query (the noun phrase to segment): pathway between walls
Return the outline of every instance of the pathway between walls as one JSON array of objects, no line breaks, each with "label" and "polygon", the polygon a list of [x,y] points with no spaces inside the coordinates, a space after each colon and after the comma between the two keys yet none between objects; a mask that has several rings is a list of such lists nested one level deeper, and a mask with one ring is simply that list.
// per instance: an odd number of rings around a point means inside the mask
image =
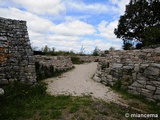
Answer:
[{"label": "pathway between walls", "polygon": [[62,94],[76,96],[91,95],[92,97],[99,98],[108,102],[112,102],[119,103],[119,101],[121,101],[120,95],[119,95],[113,91],[108,87],[100,83],[98,83],[92,80],[92,76],[93,76],[95,72],[97,67],[97,63],[95,62],[91,62],[93,63],[88,63],[77,65],[75,65],[75,69],[72,70],[57,77],[47,79],[44,81],[48,83],[48,87],[47,92],[51,94],[52,95],[58,95]]}]

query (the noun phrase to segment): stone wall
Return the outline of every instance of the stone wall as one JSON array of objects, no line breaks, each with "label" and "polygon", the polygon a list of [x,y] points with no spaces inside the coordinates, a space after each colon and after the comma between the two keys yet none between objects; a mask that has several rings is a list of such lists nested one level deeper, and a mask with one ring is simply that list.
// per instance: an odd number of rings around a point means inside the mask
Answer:
[{"label": "stone wall", "polygon": [[38,81],[48,78],[58,75],[61,73],[70,69],[73,67],[71,59],[69,56],[47,56],[39,55],[35,55],[35,60],[36,60],[35,64],[36,68],[37,81]]},{"label": "stone wall", "polygon": [[33,52],[30,45],[29,40],[26,23],[25,21],[15,20],[8,19],[2,18],[0,16],[0,85],[3,84],[7,84],[11,82],[12,81],[16,80],[32,84],[36,82],[35,62],[34,61]]},{"label": "stone wall", "polygon": [[38,61],[40,65],[44,65],[50,67],[48,66],[53,66],[54,70],[65,70],[69,69],[73,67],[71,59],[69,56],[47,56],[39,55],[35,55],[35,59],[37,63]]},{"label": "stone wall", "polygon": [[119,87],[125,89],[130,93],[145,96],[148,100],[159,103],[160,105],[160,47],[157,48],[153,49],[148,49],[125,51],[104,51],[101,55],[97,69],[97,70],[94,76],[94,80],[100,82],[101,82],[106,85],[110,85],[112,86],[119,83]]},{"label": "stone wall", "polygon": [[99,56],[78,56],[82,62],[97,62],[99,60]]}]

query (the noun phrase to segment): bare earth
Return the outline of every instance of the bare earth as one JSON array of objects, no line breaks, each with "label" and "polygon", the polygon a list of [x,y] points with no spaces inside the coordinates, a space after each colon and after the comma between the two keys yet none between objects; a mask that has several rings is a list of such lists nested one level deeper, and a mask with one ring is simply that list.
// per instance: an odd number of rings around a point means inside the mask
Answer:
[{"label": "bare earth", "polygon": [[121,101],[120,95],[111,90],[110,88],[100,83],[98,83],[92,80],[92,76],[93,76],[95,72],[97,67],[97,63],[93,62],[92,63],[88,63],[79,65],[75,65],[75,69],[72,70],[63,74],[60,76],[52,78],[46,79],[45,82],[49,84],[48,85],[47,92],[51,94],[52,95],[58,95],[62,94],[76,96],[90,95],[95,98],[98,98],[104,100],[108,102],[112,102],[119,103],[119,101]]}]

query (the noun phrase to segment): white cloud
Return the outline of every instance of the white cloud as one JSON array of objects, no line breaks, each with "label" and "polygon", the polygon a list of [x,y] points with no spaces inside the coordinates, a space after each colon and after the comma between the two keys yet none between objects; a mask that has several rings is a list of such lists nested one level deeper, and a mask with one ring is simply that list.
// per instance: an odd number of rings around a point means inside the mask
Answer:
[{"label": "white cloud", "polygon": [[[14,19],[24,20],[27,21],[28,30],[30,39],[33,46],[37,46],[40,48],[47,44],[50,47],[54,47],[58,50],[68,50],[66,51],[73,50],[79,52],[82,45],[84,45],[86,52],[93,51],[96,45],[102,50],[108,49],[112,46],[117,49],[121,48],[120,40],[115,37],[114,32],[114,28],[117,28],[118,20],[108,23],[107,19],[101,21],[96,29],[97,25],[89,24],[88,19],[90,22],[93,18],[92,14],[87,13],[100,14],[110,14],[110,12],[115,12],[116,14],[119,8],[121,12],[124,6],[128,0],[116,0],[112,1],[112,5],[108,4],[96,3],[91,3],[87,4],[79,0],[79,2],[72,0],[37,0],[39,1],[33,0],[6,0],[7,2],[0,0],[0,2],[3,1],[0,8],[0,16],[3,17]],[[47,18],[48,15],[54,18],[58,16],[63,16],[68,9],[71,10],[77,11],[81,13],[81,15],[67,14],[68,16],[64,16],[64,20],[59,21],[55,23]],[[119,6],[117,9],[114,4]],[[86,37],[89,35],[91,37]],[[95,20],[96,22],[96,17]]]},{"label": "white cloud", "polygon": [[84,45],[85,50],[88,51],[92,52],[93,51],[95,47],[97,47],[101,50],[107,50],[111,47],[113,47],[117,50],[121,49],[121,44],[117,43],[108,42],[104,40],[100,39],[90,40],[92,39],[85,39],[80,43],[83,45]]},{"label": "white cloud", "polygon": [[28,31],[31,42],[34,45],[32,46],[37,46],[41,48],[43,46],[47,44],[48,46],[52,47],[52,46],[59,50],[66,50],[71,49],[78,50],[81,45],[80,46],[78,42],[81,38],[81,36],[86,35],[90,35],[95,33],[96,31],[94,27],[94,26],[91,25],[79,20],[71,21],[67,21],[63,23],[57,24],[56,24],[51,21],[40,17],[34,14],[30,13],[26,11],[22,11],[16,8],[10,8],[0,8],[0,16],[8,18],[15,19],[23,20],[27,21]]},{"label": "white cloud", "polygon": [[95,32],[95,28],[93,26],[82,21],[77,20],[75,21],[68,21],[57,25],[52,27],[51,30],[52,31],[57,34],[59,34],[67,36],[78,36],[85,35],[94,34]]},{"label": "white cloud", "polygon": [[118,21],[116,20],[114,21],[109,23],[106,21],[100,21],[102,22],[98,25],[98,29],[100,33],[100,36],[107,39],[109,41],[113,41],[111,42],[115,41],[114,42],[122,41],[119,39],[117,39],[114,33],[114,29],[117,27],[118,23]]},{"label": "white cloud", "polygon": [[43,32],[48,32],[48,29],[49,27],[55,25],[52,22],[46,19],[41,18],[36,15],[33,14],[25,11],[22,11],[16,8],[8,7],[10,8],[0,8],[0,16],[6,17],[7,18],[16,19],[23,20],[27,21],[28,29],[29,29],[33,31],[41,32],[45,33]]},{"label": "white cloud", "polygon": [[86,4],[82,1],[81,0],[77,1],[71,0],[66,0],[66,5],[68,9],[73,10],[79,11],[82,12],[96,14],[105,13],[105,14],[111,11],[114,12],[116,11],[114,10],[116,10],[114,6],[109,6],[107,3],[107,1],[105,4],[99,3]]},{"label": "white cloud", "polygon": [[117,11],[118,9],[119,14],[124,14],[125,8],[126,5],[130,3],[128,2],[131,0],[108,0],[113,4],[114,4],[118,6]]},{"label": "white cloud", "polygon": [[39,1],[35,0],[12,0],[13,2],[14,3],[25,9],[30,12],[33,13],[41,15],[58,15],[65,12],[66,8],[65,10],[65,6],[62,2],[62,0],[37,0]]}]

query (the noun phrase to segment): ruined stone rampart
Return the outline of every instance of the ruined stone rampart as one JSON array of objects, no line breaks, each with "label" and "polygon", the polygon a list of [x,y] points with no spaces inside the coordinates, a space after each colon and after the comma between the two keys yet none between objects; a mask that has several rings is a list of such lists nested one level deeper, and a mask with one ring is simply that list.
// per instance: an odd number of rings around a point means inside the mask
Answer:
[{"label": "ruined stone rampart", "polygon": [[32,83],[36,82],[35,62],[34,61],[33,52],[30,45],[29,40],[26,23],[25,21],[16,20],[1,18],[0,16],[0,85],[3,84],[7,84],[12,81],[16,80],[28,83]]},{"label": "ruined stone rampart", "polygon": [[63,70],[61,71],[66,70],[67,70],[73,67],[71,59],[69,56],[47,56],[39,55],[35,55],[36,62],[39,62],[40,65],[44,65],[50,67],[48,66],[53,66],[54,70],[61,70],[59,71]]},{"label": "ruined stone rampart", "polygon": [[80,59],[80,61],[85,62],[97,62],[99,60],[99,56],[78,56]]},{"label": "ruined stone rampart", "polygon": [[121,88],[125,89],[130,93],[144,96],[149,100],[154,102],[158,102],[160,105],[160,47],[153,49],[134,50],[122,51],[106,51],[102,53],[99,62],[96,73],[95,72],[94,79],[96,81],[101,82],[104,84],[113,86],[116,84]]}]

